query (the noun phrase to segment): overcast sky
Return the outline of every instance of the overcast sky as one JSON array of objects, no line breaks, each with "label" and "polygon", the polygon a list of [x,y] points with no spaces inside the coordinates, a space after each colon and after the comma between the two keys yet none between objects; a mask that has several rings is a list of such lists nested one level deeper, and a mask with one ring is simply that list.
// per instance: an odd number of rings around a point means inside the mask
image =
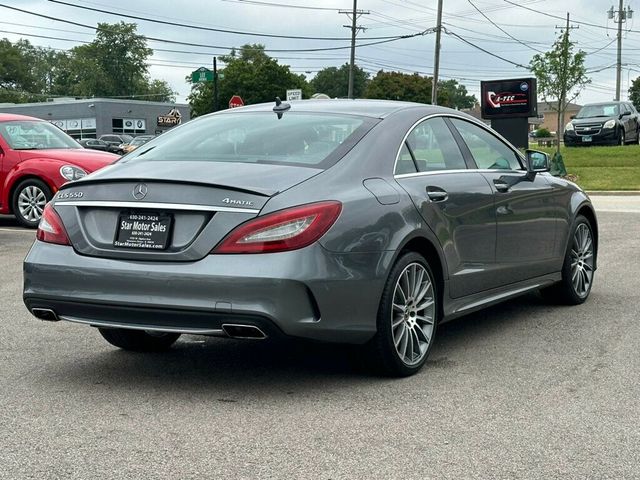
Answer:
[{"label": "overcast sky", "polygon": [[[212,56],[228,53],[227,47],[240,46],[246,43],[262,43],[270,50],[291,50],[348,47],[350,31],[342,26],[351,22],[339,9],[353,9],[351,0],[132,0],[63,0],[67,3],[111,11],[115,14],[98,13],[44,0],[0,0],[0,4],[18,8],[31,12],[94,26],[99,22],[127,21],[138,24],[138,33],[151,37],[212,46],[200,47],[150,41],[149,46],[155,50],[149,69],[152,78],[165,79],[177,93],[177,102],[184,102],[190,90],[183,78],[202,65],[211,68]],[[516,64],[527,65],[534,54],[548,49],[559,34],[568,10],[575,29],[571,29],[571,39],[588,54],[586,63],[592,82],[578,99],[579,103],[612,100],[615,95],[616,68],[616,24],[606,16],[613,2],[601,0],[517,0],[511,4],[506,0],[444,0],[443,24],[446,29],[473,44]],[[357,24],[367,29],[358,35],[358,43],[372,43],[366,38],[411,35],[435,27],[437,0],[358,0],[358,8],[368,13],[360,16]],[[443,34],[440,70],[442,79],[456,79],[478,97],[480,80],[529,76],[528,71],[489,55],[450,34]],[[357,63],[373,75],[380,69],[432,75],[435,35],[427,34],[376,45],[358,47],[356,53]],[[94,38],[93,32],[89,29],[0,7],[0,36],[14,41],[24,37],[37,46],[66,50]],[[309,52],[267,52],[281,63],[310,78],[319,70],[328,66],[339,66],[349,61],[349,48],[336,50]],[[624,24],[623,46],[622,98],[626,100],[629,82],[640,75],[640,21],[634,26],[635,17]],[[206,31],[124,18],[117,14],[133,15],[146,18],[256,34],[252,35]],[[332,40],[316,40],[269,38],[258,34],[337,38]],[[497,25],[493,25],[476,10],[473,4]],[[634,0],[624,2],[635,10]]]}]

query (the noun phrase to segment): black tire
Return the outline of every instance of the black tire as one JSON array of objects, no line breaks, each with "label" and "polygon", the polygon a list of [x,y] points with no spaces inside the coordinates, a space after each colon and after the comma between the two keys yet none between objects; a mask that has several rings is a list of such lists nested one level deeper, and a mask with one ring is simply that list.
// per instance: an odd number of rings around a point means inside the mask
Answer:
[{"label": "black tire", "polygon": [[[34,178],[30,178],[19,183],[15,189],[12,198],[12,210],[18,222],[23,226],[30,228],[37,228],[44,208],[44,205],[50,201],[52,197],[52,193],[49,187],[41,180]],[[31,199],[34,201],[29,205],[24,204]]]},{"label": "black tire", "polygon": [[[368,347],[371,362],[377,372],[384,375],[398,377],[405,377],[417,373],[422,367],[427,359],[435,339],[438,320],[439,304],[438,287],[431,268],[424,257],[414,252],[409,252],[402,255],[391,270],[383,291],[377,317],[377,332],[374,338],[369,342]],[[431,298],[433,302],[433,307],[428,307],[433,316],[429,340],[426,346],[426,351],[420,351],[421,358],[415,363],[409,364],[402,359],[394,340],[394,328],[392,324],[394,318],[407,317],[408,313],[395,313],[399,317],[394,317],[394,297],[396,293],[396,286],[400,280],[401,275],[409,268],[419,268],[413,265],[419,265],[427,272],[430,285],[425,296],[417,301],[427,301]],[[402,325],[404,335],[411,338],[411,351],[413,356],[413,345],[419,346],[413,342],[414,337],[410,334],[411,330]],[[415,333],[420,327],[415,320],[418,313],[427,311],[426,308],[414,314]],[[419,336],[417,332],[414,339],[418,342]],[[425,328],[429,329],[428,325],[424,324]],[[422,335],[423,341],[427,338]]]},{"label": "black tire", "polygon": [[618,145],[620,146],[624,146],[625,144],[625,134],[623,129],[621,129],[618,139]]},{"label": "black tire", "polygon": [[149,332],[138,330],[133,330],[113,328],[98,328],[99,331],[103,338],[113,345],[122,349],[126,350],[142,352],[155,352],[164,351],[170,348],[177,340],[181,335],[177,333]]},{"label": "black tire", "polygon": [[[592,288],[595,271],[594,265],[596,260],[597,250],[593,233],[593,229],[588,219],[582,215],[578,215],[574,221],[572,226],[563,264],[561,281],[551,286],[541,290],[543,297],[551,302],[566,305],[578,305],[584,303],[587,299]],[[575,257],[571,251],[575,249],[576,241],[576,233],[583,224],[587,228],[590,236],[592,254],[591,277],[585,292],[581,293],[577,291],[573,281],[573,268],[572,261]]]}]

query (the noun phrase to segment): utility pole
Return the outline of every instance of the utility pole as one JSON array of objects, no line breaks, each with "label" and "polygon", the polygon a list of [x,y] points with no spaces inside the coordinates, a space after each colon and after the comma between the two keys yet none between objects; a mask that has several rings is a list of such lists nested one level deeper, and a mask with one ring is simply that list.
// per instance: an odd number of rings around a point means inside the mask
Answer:
[{"label": "utility pole", "polygon": [[213,108],[214,106],[214,112],[218,111],[219,104],[218,101],[218,82],[217,63],[217,59],[214,55],[213,60],[213,76],[214,98],[214,103]]},{"label": "utility pole", "polygon": [[441,40],[442,20],[442,14],[443,0],[438,0],[437,24],[436,29],[435,51],[434,56],[434,68],[431,101],[432,105],[437,105],[437,86],[439,74],[440,45]]},{"label": "utility pole", "polygon": [[355,41],[358,30],[365,30],[364,26],[359,28],[356,24],[357,19],[362,15],[371,13],[369,11],[359,10],[357,8],[357,0],[353,0],[353,11],[345,10],[339,10],[339,14],[346,14],[352,21],[352,25],[342,25],[346,28],[351,28],[351,38],[350,61],[348,85],[348,98],[353,100],[354,96],[353,91],[355,62]]},{"label": "utility pole", "polygon": [[633,11],[628,5],[626,9],[623,6],[623,0],[619,0],[619,5],[618,10],[614,10],[613,5],[608,12],[608,18],[613,20],[618,24],[617,29],[617,53],[616,76],[616,95],[615,100],[619,101],[620,99],[622,62],[622,24],[626,22],[627,19],[631,19],[633,15]]},{"label": "utility pole", "polygon": [[[570,13],[567,11],[566,20],[566,24],[564,27],[556,25],[555,29],[564,29],[562,41],[561,59],[562,63],[562,77],[559,79],[562,84],[561,93],[558,99],[558,113],[557,126],[558,140],[564,130],[565,123],[566,98],[568,87],[567,68],[569,60],[569,50],[570,44],[569,40],[570,30],[579,28],[579,26],[570,26]],[[559,153],[559,140],[558,142],[557,153]],[[565,168],[563,164],[562,169]]]}]

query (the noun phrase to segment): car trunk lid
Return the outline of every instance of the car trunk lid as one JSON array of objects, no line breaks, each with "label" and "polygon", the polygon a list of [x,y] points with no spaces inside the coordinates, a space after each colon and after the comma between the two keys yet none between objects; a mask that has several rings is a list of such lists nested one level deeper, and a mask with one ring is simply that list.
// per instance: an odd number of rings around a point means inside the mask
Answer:
[{"label": "car trunk lid", "polygon": [[195,165],[176,164],[172,162],[148,162],[139,164],[110,166],[95,174],[66,186],[56,195],[54,207],[61,217],[74,248],[81,254],[109,258],[150,261],[192,261],[202,258],[235,227],[258,215],[270,197],[320,172],[311,168],[267,165],[236,165],[199,162]]}]

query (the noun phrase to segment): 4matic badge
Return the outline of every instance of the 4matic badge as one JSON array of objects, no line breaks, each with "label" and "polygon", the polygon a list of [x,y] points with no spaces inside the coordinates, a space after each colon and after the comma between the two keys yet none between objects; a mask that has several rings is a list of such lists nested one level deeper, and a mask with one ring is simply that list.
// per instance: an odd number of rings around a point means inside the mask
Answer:
[{"label": "4matic badge", "polygon": [[254,203],[252,201],[240,200],[232,199],[228,197],[227,197],[222,200],[222,203],[239,206],[253,206]]}]

